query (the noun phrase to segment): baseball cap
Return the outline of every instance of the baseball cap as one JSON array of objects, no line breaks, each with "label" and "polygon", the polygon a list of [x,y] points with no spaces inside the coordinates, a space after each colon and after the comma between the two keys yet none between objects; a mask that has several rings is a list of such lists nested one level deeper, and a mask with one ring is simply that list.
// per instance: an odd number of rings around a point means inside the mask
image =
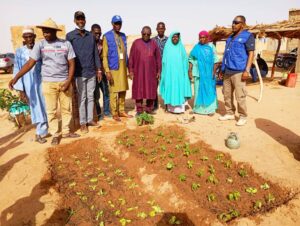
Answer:
[{"label": "baseball cap", "polygon": [[112,23],[121,22],[122,24],[122,18],[118,15],[116,15],[112,17],[112,22],[111,20]]},{"label": "baseball cap", "polygon": [[74,15],[75,20],[76,19],[80,17],[81,17],[85,18],[85,14],[81,11],[76,11]]}]

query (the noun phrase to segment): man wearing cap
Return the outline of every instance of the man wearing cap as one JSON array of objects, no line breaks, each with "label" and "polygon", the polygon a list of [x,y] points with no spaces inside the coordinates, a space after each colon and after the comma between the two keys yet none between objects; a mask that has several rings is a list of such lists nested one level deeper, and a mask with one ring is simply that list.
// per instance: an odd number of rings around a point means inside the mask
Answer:
[{"label": "man wearing cap", "polygon": [[[30,54],[30,58],[26,63],[9,83],[9,88],[13,90],[13,85],[26,73],[31,70],[40,59],[42,63],[41,72],[43,83],[43,93],[45,98],[48,122],[49,124],[49,131],[53,138],[51,144],[55,145],[59,144],[60,138],[76,138],[80,135],[70,132],[72,90],[71,83],[74,75],[75,63],[74,59],[75,55],[71,44],[69,41],[58,39],[56,33],[61,30],[52,19],[48,19],[41,25],[37,26],[37,28],[41,28],[45,39],[41,40],[39,43],[35,44]],[[61,129],[59,126],[59,122],[56,115],[58,103],[60,104],[61,120]]]},{"label": "man wearing cap", "polygon": [[126,90],[128,90],[127,67],[128,62],[127,47],[126,37],[124,33],[120,32],[122,25],[122,20],[120,16],[116,15],[112,19],[111,24],[112,22],[113,29],[104,34],[103,41],[103,64],[107,79],[109,82],[110,98],[110,102],[111,112],[115,121],[121,121],[120,117],[125,117],[129,118],[133,117],[125,112],[125,102]]},{"label": "man wearing cap", "polygon": [[74,23],[76,24],[77,28],[67,34],[66,39],[71,42],[74,49],[76,55],[75,62],[75,81],[78,93],[79,116],[80,120],[81,130],[84,134],[88,132],[88,126],[97,126],[98,124],[93,121],[94,97],[94,92],[96,84],[96,79],[100,82],[102,78],[101,66],[98,49],[93,35],[89,31],[85,30],[86,18],[85,20],[85,15],[82,11],[77,11],[74,15]]},{"label": "man wearing cap", "polygon": [[[42,144],[46,142],[45,136],[48,134],[48,127],[46,111],[45,106],[44,96],[42,95],[41,78],[41,63],[39,60],[36,65],[21,78],[18,81],[14,86],[15,90],[19,91],[22,100],[28,99],[31,113],[31,119],[32,123],[36,125],[36,137],[35,141]],[[36,36],[33,29],[29,27],[25,27],[22,32],[23,41],[24,45],[16,50],[14,69],[14,74],[15,76],[29,59],[30,53],[35,43]]]}]

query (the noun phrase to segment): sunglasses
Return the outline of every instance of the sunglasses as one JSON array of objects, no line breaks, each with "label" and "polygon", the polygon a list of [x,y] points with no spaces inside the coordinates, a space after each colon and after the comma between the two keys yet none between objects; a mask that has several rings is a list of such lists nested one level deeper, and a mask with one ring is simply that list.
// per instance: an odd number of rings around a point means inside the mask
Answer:
[{"label": "sunglasses", "polygon": [[232,24],[237,25],[243,23],[242,21],[234,21],[236,20],[232,21]]},{"label": "sunglasses", "polygon": [[143,36],[151,36],[151,33],[142,33]]}]

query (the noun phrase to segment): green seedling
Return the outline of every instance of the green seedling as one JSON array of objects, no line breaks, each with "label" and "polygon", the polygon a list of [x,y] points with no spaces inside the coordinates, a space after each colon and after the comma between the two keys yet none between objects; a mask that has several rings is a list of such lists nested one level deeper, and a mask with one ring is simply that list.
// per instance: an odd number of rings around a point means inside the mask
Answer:
[{"label": "green seedling", "polygon": [[127,139],[125,145],[127,148],[133,146],[134,146],[134,144],[133,140],[129,139]]},{"label": "green seedling", "polygon": [[155,217],[157,213],[161,213],[164,211],[157,205],[153,205],[152,207],[152,211],[150,211],[149,216],[154,217]]},{"label": "green seedling", "polygon": [[217,184],[218,182],[218,181],[214,174],[210,174],[207,180],[207,182],[214,183],[212,184]]},{"label": "green seedling", "polygon": [[148,159],[148,162],[152,164],[153,163],[156,161],[157,157],[156,155],[155,157]]},{"label": "green seedling", "polygon": [[167,146],[163,145],[159,148],[163,151],[166,151],[166,147]]},{"label": "green seedling", "polygon": [[139,186],[134,182],[133,183],[129,185],[129,189],[133,189]]},{"label": "green seedling", "polygon": [[145,140],[145,136],[142,134],[141,133],[140,138],[143,142]]},{"label": "green seedling", "polygon": [[193,161],[187,161],[187,167],[188,169],[192,169],[193,167],[193,163],[194,165]]},{"label": "green seedling", "polygon": [[204,169],[198,169],[197,174],[196,172],[196,176],[201,177],[202,177],[204,173]]},{"label": "green seedling", "polygon": [[123,141],[122,140],[118,140],[117,143],[121,145],[122,143],[123,145]]},{"label": "green seedling", "polygon": [[191,187],[192,191],[196,191],[200,188],[200,184],[198,183],[194,183],[196,182],[192,183]]},{"label": "green seedling", "polygon": [[179,176],[179,180],[182,182],[186,181],[186,175],[184,174],[180,174]]},{"label": "green seedling", "polygon": [[221,153],[217,155],[216,155],[215,159],[218,161],[221,161],[224,156],[225,155]]},{"label": "green seedling", "polygon": [[177,144],[175,147],[176,150],[179,150],[183,147],[181,145]]},{"label": "green seedling", "polygon": [[99,224],[99,226],[105,226],[104,220],[103,222],[102,220]]},{"label": "green seedling", "polygon": [[229,177],[226,179],[227,183],[231,183],[229,184],[233,183],[233,179],[230,177]]},{"label": "green seedling", "polygon": [[115,208],[115,205],[111,202],[113,201],[109,200],[108,203],[111,208]]},{"label": "green seedling", "polygon": [[168,156],[170,158],[174,158],[175,156],[175,154],[173,153],[169,153]]},{"label": "green seedling", "polygon": [[241,196],[239,192],[238,191],[234,191],[234,192],[228,194],[227,198],[231,201],[235,201],[239,200]]},{"label": "green seedling", "polygon": [[157,135],[157,136],[162,137],[164,137],[164,135],[162,131],[160,131]]},{"label": "green seedling", "polygon": [[169,224],[174,225],[180,225],[181,223],[181,221],[176,218],[177,217],[173,215],[173,217],[172,215],[168,222]]},{"label": "green seedling", "polygon": [[232,166],[232,162],[229,160],[228,160],[224,162],[224,166],[227,168],[231,168]]},{"label": "green seedling", "polygon": [[151,151],[151,155],[157,155],[157,151],[158,150],[154,149]]},{"label": "green seedling", "polygon": [[127,208],[128,213],[129,212],[135,210],[139,209],[138,208],[138,206],[133,207]]},{"label": "green seedling", "polygon": [[118,200],[120,203],[120,205],[125,205],[126,204],[126,200],[123,198],[119,198]]},{"label": "green seedling", "polygon": [[210,159],[206,156],[202,156],[201,160],[204,161],[208,161]]},{"label": "green seedling", "polygon": [[69,184],[69,188],[72,188],[76,186],[76,182],[74,181],[70,183]]},{"label": "green seedling", "polygon": [[207,198],[209,202],[212,202],[216,200],[216,195],[213,193],[211,193],[207,195]]},{"label": "green seedling", "polygon": [[144,147],[140,147],[138,150],[139,153],[145,155],[145,156],[149,154],[148,153],[147,151]]},{"label": "green seedling", "polygon": [[231,209],[232,210],[228,210],[230,211],[226,213],[222,213],[219,215],[218,216],[219,219],[224,222],[227,222],[239,216],[240,214],[237,210]]},{"label": "green seedling", "polygon": [[273,196],[270,192],[266,197],[265,195],[265,199],[268,204],[269,204],[275,201],[275,199],[274,194]]},{"label": "green seedling", "polygon": [[271,187],[266,183],[263,184],[259,187],[264,190],[267,190]]},{"label": "green seedling", "polygon": [[238,173],[238,174],[243,178],[248,176],[247,171],[244,169],[240,169]]},{"label": "green seedling", "polygon": [[90,187],[94,192],[96,189],[97,185],[89,185],[89,189]]},{"label": "green seedling", "polygon": [[260,210],[262,208],[263,204],[261,200],[256,200],[258,201],[255,201],[253,208],[256,210]]},{"label": "green seedling", "polygon": [[104,177],[105,175],[105,173],[103,172],[99,172],[98,175],[98,177]]},{"label": "green seedling", "polygon": [[102,218],[104,214],[104,211],[102,210],[99,211],[98,210],[95,218],[97,222],[100,218]]},{"label": "green seedling", "polygon": [[114,210],[114,215],[117,216],[119,216],[121,214],[121,210],[116,210],[115,212]]},{"label": "green seedling", "polygon": [[91,183],[95,183],[98,182],[98,178],[94,177],[96,178],[92,178],[89,180]]},{"label": "green seedling", "polygon": [[191,154],[191,151],[188,143],[185,143],[183,148],[184,154],[183,155],[187,157]]},{"label": "green seedling", "polygon": [[126,223],[131,223],[131,220],[129,219],[122,218],[118,221],[121,223],[121,226],[125,226],[128,224]]},{"label": "green seedling", "polygon": [[92,212],[95,208],[95,206],[93,204],[91,207],[90,205],[90,210],[92,210]]},{"label": "green seedling", "polygon": [[216,173],[215,172],[215,170],[213,166],[213,165],[209,165],[209,170],[208,171],[212,174]]},{"label": "green seedling", "polygon": [[106,190],[101,188],[98,192],[97,194],[100,196],[104,196],[108,193],[105,191]]},{"label": "green seedling", "polygon": [[118,176],[124,176],[125,175],[122,171],[121,169],[116,169],[114,173]]},{"label": "green seedling", "polygon": [[245,189],[246,192],[252,195],[256,194],[257,193],[257,189],[252,187],[249,187]]},{"label": "green seedling", "polygon": [[147,214],[144,212],[139,212],[137,215],[137,217],[144,219],[147,218]]},{"label": "green seedling", "polygon": [[168,162],[166,166],[167,171],[168,170],[172,170],[174,167],[175,166],[173,162]]},{"label": "green seedling", "polygon": [[71,208],[68,208],[67,213],[68,213],[68,217],[66,221],[66,223],[68,223],[72,216],[76,214],[76,211]]}]

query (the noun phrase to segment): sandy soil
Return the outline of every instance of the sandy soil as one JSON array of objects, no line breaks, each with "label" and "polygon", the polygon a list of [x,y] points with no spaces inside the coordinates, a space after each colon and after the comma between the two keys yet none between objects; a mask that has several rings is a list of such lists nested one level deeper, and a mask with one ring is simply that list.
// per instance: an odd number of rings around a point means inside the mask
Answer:
[{"label": "sandy soil", "polygon": [[[295,190],[300,189],[300,122],[299,115],[300,101],[300,84],[299,78],[295,89],[279,86],[276,81],[266,82],[262,101],[258,104],[256,99],[259,93],[259,85],[251,84],[247,87],[249,96],[247,100],[249,119],[247,125],[243,127],[236,127],[234,121],[222,122],[218,121],[219,114],[224,112],[224,103],[221,88],[218,88],[218,95],[220,112],[213,117],[196,115],[196,122],[181,125],[188,130],[191,141],[202,139],[216,149],[230,154],[234,160],[246,162],[250,164],[256,172],[276,183],[281,184]],[[50,145],[50,140],[45,144],[41,145],[34,142],[34,130],[31,126],[17,131],[13,124],[7,120],[7,113],[0,112],[1,123],[0,128],[0,210],[1,214],[0,225],[45,225],[46,220],[51,217],[57,207],[58,195],[47,181],[43,180],[47,170],[47,149]],[[236,225],[258,225],[287,226],[300,225],[300,194],[294,200],[270,213],[261,217],[239,219]],[[109,119],[101,122],[103,128],[93,129],[86,135],[81,137],[100,137],[105,138],[109,141],[125,128],[135,128],[136,124],[134,119],[124,120],[118,124]],[[236,150],[230,150],[225,147],[224,140],[231,131],[238,133],[241,141],[241,147]],[[155,117],[155,125],[172,123],[181,124],[177,121],[178,116],[164,113],[163,109],[159,109],[158,113]],[[0,87],[5,87],[10,76],[0,74]],[[126,106],[134,115],[134,104],[129,98]],[[69,140],[62,140],[62,144],[72,142]],[[214,225],[220,225],[217,221]]]}]

